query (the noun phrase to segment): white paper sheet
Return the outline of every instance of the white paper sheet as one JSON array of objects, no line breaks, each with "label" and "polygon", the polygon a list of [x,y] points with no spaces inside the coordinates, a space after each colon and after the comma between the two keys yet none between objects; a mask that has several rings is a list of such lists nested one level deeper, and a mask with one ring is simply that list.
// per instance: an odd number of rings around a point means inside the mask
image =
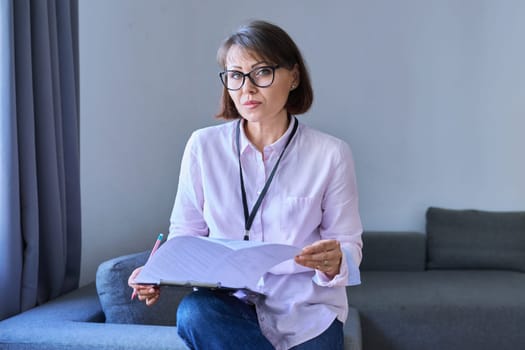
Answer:
[{"label": "white paper sheet", "polygon": [[259,279],[272,267],[284,261],[291,259],[300,252],[299,248],[289,245],[250,241],[235,241],[189,236],[177,236],[164,243],[152,257],[135,280],[136,283],[162,285],[179,285],[217,287],[244,289],[260,292],[257,286]]}]

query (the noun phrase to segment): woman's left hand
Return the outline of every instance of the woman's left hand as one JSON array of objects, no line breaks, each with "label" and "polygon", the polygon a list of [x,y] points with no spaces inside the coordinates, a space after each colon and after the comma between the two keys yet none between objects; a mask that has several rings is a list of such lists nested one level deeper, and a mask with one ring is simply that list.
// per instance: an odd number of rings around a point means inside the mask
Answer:
[{"label": "woman's left hand", "polygon": [[295,258],[295,263],[318,270],[324,273],[327,277],[332,278],[339,274],[342,260],[342,253],[339,241],[335,240],[320,240],[308,246],[304,247],[300,253]]}]

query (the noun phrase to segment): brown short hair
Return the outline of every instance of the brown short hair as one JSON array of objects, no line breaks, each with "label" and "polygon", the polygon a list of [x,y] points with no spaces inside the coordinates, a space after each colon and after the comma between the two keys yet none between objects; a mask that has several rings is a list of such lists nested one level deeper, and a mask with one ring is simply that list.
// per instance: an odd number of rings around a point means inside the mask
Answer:
[{"label": "brown short hair", "polygon": [[[225,39],[218,50],[217,59],[220,66],[225,68],[226,64],[226,58],[229,50],[234,44],[238,46],[282,67],[290,69],[297,65],[300,76],[299,81],[299,85],[289,93],[288,100],[286,104],[287,113],[294,115],[302,114],[308,111],[312,104],[313,100],[313,91],[308,71],[301,54],[297,46],[288,34],[281,28],[273,24],[263,21],[256,20],[242,26],[235,32]],[[227,89],[223,87],[220,110],[216,117],[224,119],[235,119],[241,117],[230,96]]]}]

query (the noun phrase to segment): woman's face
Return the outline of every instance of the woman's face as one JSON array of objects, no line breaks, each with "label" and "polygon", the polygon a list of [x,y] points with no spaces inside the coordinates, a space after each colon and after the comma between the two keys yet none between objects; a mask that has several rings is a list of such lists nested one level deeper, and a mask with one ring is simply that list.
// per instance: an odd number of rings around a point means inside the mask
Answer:
[{"label": "woman's face", "polygon": [[[269,87],[262,88],[257,86],[246,76],[243,86],[238,90],[228,92],[241,116],[251,122],[265,122],[287,117],[285,106],[290,91],[298,85],[299,79],[298,69],[295,67],[291,70],[281,68],[275,69],[275,74],[273,82]],[[239,71],[245,74],[259,67],[270,66],[275,66],[276,62],[268,62],[234,44],[229,50],[226,59],[226,69]]]}]

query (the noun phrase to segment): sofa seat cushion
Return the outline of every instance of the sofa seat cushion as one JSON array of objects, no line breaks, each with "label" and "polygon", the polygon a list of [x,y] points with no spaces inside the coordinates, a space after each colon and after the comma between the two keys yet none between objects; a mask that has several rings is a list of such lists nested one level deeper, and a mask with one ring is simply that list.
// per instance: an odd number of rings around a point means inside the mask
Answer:
[{"label": "sofa seat cushion", "polygon": [[462,349],[516,349],[518,344],[525,349],[525,334],[523,328],[525,318],[525,273],[511,271],[477,270],[433,270],[422,272],[398,272],[362,271],[362,285],[348,288],[349,303],[360,311],[364,349]]},{"label": "sofa seat cushion", "polygon": [[187,347],[177,333],[176,328],[172,327],[111,324],[102,323],[104,319],[94,284],[86,286],[39,306],[0,322],[0,349],[19,350],[45,349],[50,350],[69,350],[73,349],[88,350],[118,349],[135,350],[187,350]]}]

